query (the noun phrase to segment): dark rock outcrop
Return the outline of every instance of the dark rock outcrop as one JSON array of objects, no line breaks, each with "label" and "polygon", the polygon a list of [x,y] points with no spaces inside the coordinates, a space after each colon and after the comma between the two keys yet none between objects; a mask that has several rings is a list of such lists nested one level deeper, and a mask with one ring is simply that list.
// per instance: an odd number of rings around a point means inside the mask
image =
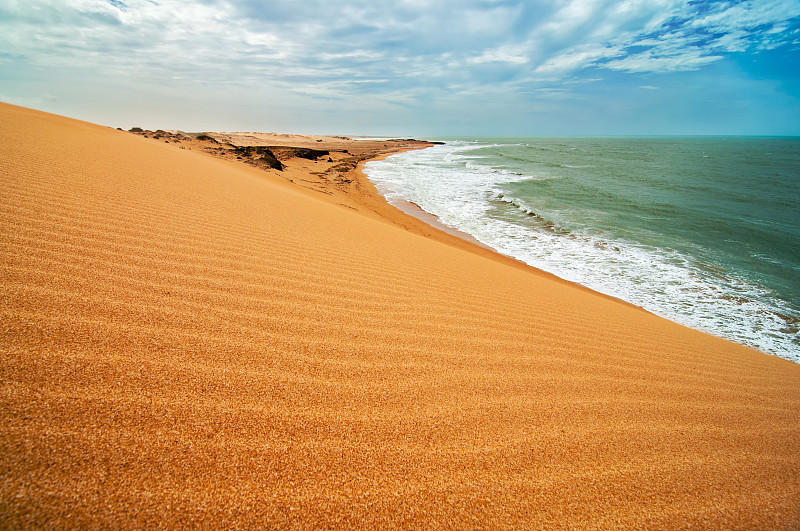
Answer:
[{"label": "dark rock outcrop", "polygon": [[281,171],[283,170],[283,164],[278,160],[273,152],[268,148],[264,146],[239,146],[234,148],[234,151],[238,157],[245,159],[249,159],[255,156],[260,156],[254,161],[256,162],[264,164],[269,167]]},{"label": "dark rock outcrop", "polygon": [[308,148],[293,148],[293,156],[310,160],[315,160],[320,157],[329,155],[329,151],[325,150],[319,150]]}]

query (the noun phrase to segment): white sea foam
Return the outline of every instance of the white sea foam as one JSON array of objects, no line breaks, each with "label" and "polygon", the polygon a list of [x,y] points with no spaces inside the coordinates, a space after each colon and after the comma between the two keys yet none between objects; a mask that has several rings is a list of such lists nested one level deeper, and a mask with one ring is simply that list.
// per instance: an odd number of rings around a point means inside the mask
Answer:
[{"label": "white sea foam", "polygon": [[[365,172],[390,202],[401,199],[412,201],[436,216],[445,224],[472,235],[481,242],[501,252],[565,279],[632,303],[676,322],[723,337],[799,362],[800,356],[787,331],[787,320],[779,314],[792,314],[769,296],[766,290],[734,276],[719,274],[713,266],[673,250],[653,247],[563,228],[562,220],[540,218],[524,201],[504,193],[501,185],[516,181],[555,178],[551,175],[526,175],[482,166],[473,152],[475,145],[456,143],[401,154],[366,164]],[[504,203],[530,215],[526,223],[517,223],[489,213]]]}]

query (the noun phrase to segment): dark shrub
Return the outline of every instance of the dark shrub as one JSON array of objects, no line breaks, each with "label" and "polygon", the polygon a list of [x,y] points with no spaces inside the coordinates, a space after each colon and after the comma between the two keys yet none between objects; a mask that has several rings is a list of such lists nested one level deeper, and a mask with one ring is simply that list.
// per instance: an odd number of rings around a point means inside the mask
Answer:
[{"label": "dark shrub", "polygon": [[329,151],[325,151],[312,149],[308,148],[293,148],[293,154],[295,157],[302,158],[310,160],[315,160],[319,157],[329,155]]}]

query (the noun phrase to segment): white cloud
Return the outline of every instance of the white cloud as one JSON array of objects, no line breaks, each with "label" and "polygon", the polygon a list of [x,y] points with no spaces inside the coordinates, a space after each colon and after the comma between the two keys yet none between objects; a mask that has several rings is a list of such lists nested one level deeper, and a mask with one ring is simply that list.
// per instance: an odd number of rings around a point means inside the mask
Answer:
[{"label": "white cloud", "polygon": [[611,47],[603,45],[588,44],[578,46],[548,60],[536,68],[536,73],[547,73],[570,72],[590,65],[594,63],[598,60],[618,56],[623,52],[617,47]]},{"label": "white cloud", "polygon": [[539,99],[556,100],[561,100],[572,99],[576,97],[574,93],[566,89],[560,88],[543,88],[537,89],[533,92]]},{"label": "white cloud", "polygon": [[178,79],[182,85],[235,85],[261,92],[269,87],[317,98],[409,93],[470,95],[504,90],[510,93],[597,79],[597,68],[633,74],[697,70],[732,53],[777,47],[798,38],[799,0],[761,0],[757,2],[690,2],[686,0],[573,0],[563,3],[552,0],[404,0],[392,4],[367,0],[331,1],[257,0],[0,0],[0,51],[0,64],[20,69],[63,75],[95,75],[157,86]]},{"label": "white cloud", "polygon": [[711,10],[707,15],[695,19],[690,23],[695,28],[713,28],[718,31],[733,31],[743,28],[755,29],[760,26],[780,24],[788,20],[800,16],[800,4],[795,0],[766,0],[752,1],[731,4],[727,2],[709,3],[708,5]]},{"label": "white cloud", "polygon": [[603,81],[603,78],[580,78],[576,79],[571,79],[561,82],[564,84],[580,84],[595,83]]},{"label": "white cloud", "polygon": [[771,0],[755,5],[749,2],[738,4],[723,2],[696,4],[711,11],[702,16],[694,17],[692,10],[695,4],[689,4],[668,21],[668,31],[662,31],[658,28],[651,32],[643,34],[644,38],[634,37],[617,41],[626,51],[625,56],[598,63],[602,67],[634,73],[658,73],[695,70],[724,58],[726,54],[743,52],[751,48],[763,49],[766,43],[772,41],[786,42],[790,34],[788,20],[795,19],[795,26],[800,15],[800,4],[793,0]]},{"label": "white cloud", "polygon": [[624,58],[612,61],[603,65],[607,68],[635,73],[653,72],[660,73],[695,70],[706,65],[721,60],[722,56],[703,55],[698,51],[668,56],[655,56],[651,50],[640,54],[631,55]]},{"label": "white cloud", "polygon": [[530,61],[528,52],[524,47],[516,46],[502,46],[497,48],[484,50],[478,57],[471,57],[466,60],[467,63],[475,64],[490,63],[507,63],[519,65],[527,64]]},{"label": "white cloud", "polygon": [[551,36],[555,38],[562,38],[571,36],[576,30],[580,28],[589,21],[596,18],[595,14],[602,6],[602,2],[598,0],[572,0],[555,13],[551,20],[542,25],[541,30],[543,34]]}]

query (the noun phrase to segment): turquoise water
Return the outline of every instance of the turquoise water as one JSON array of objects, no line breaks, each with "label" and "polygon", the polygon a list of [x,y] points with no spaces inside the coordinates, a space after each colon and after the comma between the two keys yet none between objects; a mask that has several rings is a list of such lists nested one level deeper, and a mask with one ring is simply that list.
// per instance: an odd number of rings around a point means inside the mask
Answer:
[{"label": "turquoise water", "polygon": [[426,150],[409,152],[367,164],[367,173],[389,200],[401,198],[413,201],[449,225],[468,233],[497,250],[566,279],[625,300],[681,323],[800,363],[800,139],[778,138],[608,138],[455,140]]}]

